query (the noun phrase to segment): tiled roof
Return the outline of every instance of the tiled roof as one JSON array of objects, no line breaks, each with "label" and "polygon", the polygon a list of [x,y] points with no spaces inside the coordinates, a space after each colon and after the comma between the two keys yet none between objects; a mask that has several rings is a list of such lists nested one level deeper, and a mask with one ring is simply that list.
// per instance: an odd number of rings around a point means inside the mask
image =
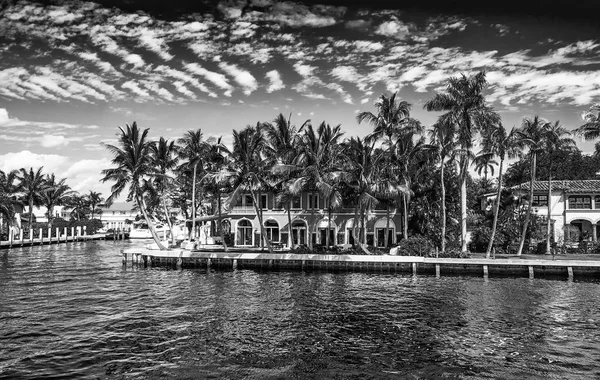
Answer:
[{"label": "tiled roof", "polygon": [[[600,193],[600,180],[552,180],[552,190],[562,190],[571,193],[592,193],[596,192]],[[533,187],[534,191],[548,191],[548,181],[545,180],[541,181],[534,181]],[[519,188],[525,191],[529,191],[529,181],[511,188],[514,190],[518,190]]]}]

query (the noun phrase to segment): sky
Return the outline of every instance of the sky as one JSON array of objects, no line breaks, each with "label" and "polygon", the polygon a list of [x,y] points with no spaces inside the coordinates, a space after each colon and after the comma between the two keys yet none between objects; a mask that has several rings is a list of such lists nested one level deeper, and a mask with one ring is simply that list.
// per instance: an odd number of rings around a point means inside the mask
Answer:
[{"label": "sky", "polygon": [[[373,127],[355,122],[359,111],[375,111],[373,104],[381,95],[395,93],[413,105],[411,115],[429,127],[440,114],[423,110],[423,105],[438,91],[443,91],[448,77],[486,70],[489,84],[485,98],[500,114],[506,127],[519,126],[523,117],[540,116],[573,129],[582,124],[581,114],[600,99],[600,25],[594,18],[600,10],[590,1],[569,2],[558,0],[550,8],[541,2],[508,0],[491,8],[467,6],[465,1],[436,1],[392,8],[389,1],[370,1],[359,7],[345,5],[340,1],[304,2],[257,0],[188,2],[184,1],[10,1],[0,3],[0,170],[43,166],[80,192],[97,191],[108,197],[111,183],[99,183],[101,169],[110,167],[110,156],[101,143],[115,143],[118,127],[136,121],[141,128],[150,128],[150,138],[176,139],[188,130],[202,129],[205,137],[222,136],[225,142],[231,142],[231,131],[274,119],[279,112],[289,116],[297,126],[309,119],[314,123],[341,124],[347,136],[365,136]],[[592,152],[594,143],[576,140],[583,152]]]}]

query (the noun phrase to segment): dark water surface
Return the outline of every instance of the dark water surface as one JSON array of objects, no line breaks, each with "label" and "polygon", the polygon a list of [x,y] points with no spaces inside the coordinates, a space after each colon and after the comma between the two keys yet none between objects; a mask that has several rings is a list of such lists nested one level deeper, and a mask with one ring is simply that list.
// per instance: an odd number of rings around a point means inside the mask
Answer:
[{"label": "dark water surface", "polygon": [[121,265],[120,249],[129,246],[128,242],[96,241],[0,251],[0,379],[40,378],[137,379],[433,379],[600,379],[600,282],[515,278],[443,277],[355,273],[226,271],[147,269]]}]

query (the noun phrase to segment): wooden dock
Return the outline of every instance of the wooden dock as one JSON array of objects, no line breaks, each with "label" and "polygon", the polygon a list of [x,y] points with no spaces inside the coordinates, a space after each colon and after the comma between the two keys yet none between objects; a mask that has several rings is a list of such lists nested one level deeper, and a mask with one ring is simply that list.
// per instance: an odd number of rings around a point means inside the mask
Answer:
[{"label": "wooden dock", "polygon": [[559,276],[572,279],[576,276],[593,277],[600,278],[600,261],[570,260],[563,260],[479,259],[428,258],[411,256],[371,255],[331,255],[309,254],[275,253],[205,252],[174,249],[164,251],[139,248],[122,249],[124,266],[131,261],[132,265],[153,266],[168,266],[178,268],[212,267],[226,269],[304,270],[318,270],[403,273],[440,275],[466,274],[488,276],[513,276],[534,278],[536,276]]},{"label": "wooden dock", "polygon": [[72,227],[69,234],[66,227],[62,230],[62,236],[57,228],[53,238],[49,230],[47,234],[44,234],[41,228],[38,234],[37,233],[38,238],[34,237],[33,230],[28,231],[30,238],[23,237],[23,230],[18,238],[5,241],[0,241],[0,249],[18,247],[24,247],[29,246],[54,244],[92,240],[101,240],[105,239],[105,234],[87,235],[80,230]]}]

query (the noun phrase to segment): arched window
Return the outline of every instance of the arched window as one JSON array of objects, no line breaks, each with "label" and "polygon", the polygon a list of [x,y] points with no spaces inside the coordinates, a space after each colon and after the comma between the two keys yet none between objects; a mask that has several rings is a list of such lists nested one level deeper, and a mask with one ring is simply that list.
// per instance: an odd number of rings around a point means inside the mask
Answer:
[{"label": "arched window", "polygon": [[237,223],[237,230],[236,245],[245,246],[252,246],[252,230],[253,228],[251,222],[245,219],[241,220]]},{"label": "arched window", "polygon": [[294,245],[306,245],[307,243],[307,237],[306,233],[307,233],[306,223],[303,221],[297,220],[299,221],[294,221],[292,224],[292,240]]},{"label": "arched window", "polygon": [[279,233],[279,227],[278,223],[274,220],[268,220],[264,223],[266,235],[270,242],[279,242],[280,238]]}]

